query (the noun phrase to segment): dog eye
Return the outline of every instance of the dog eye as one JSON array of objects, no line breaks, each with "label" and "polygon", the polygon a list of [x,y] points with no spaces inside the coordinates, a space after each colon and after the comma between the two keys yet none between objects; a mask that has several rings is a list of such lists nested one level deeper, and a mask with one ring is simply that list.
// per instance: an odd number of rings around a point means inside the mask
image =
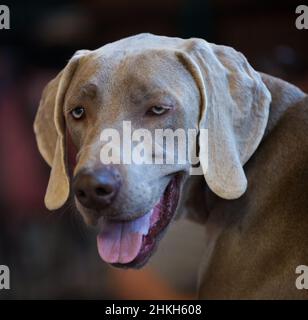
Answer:
[{"label": "dog eye", "polygon": [[85,110],[83,107],[79,106],[75,108],[71,111],[71,113],[74,119],[79,120],[84,116]]},{"label": "dog eye", "polygon": [[163,106],[157,105],[159,106],[154,106],[149,109],[147,113],[153,115],[161,115],[169,111],[170,109],[171,108],[167,106]]}]

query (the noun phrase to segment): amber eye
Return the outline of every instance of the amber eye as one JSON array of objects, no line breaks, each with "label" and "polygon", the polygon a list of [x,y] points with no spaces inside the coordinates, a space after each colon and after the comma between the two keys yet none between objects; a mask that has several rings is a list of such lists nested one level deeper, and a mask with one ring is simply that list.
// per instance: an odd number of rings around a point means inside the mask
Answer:
[{"label": "amber eye", "polygon": [[171,107],[162,105],[163,106],[157,105],[159,106],[154,106],[149,109],[147,113],[153,115],[161,115],[167,112],[171,109]]},{"label": "amber eye", "polygon": [[71,113],[74,119],[79,120],[82,118],[83,118],[83,117],[85,113],[85,109],[83,107],[79,106],[75,108],[71,111]]}]

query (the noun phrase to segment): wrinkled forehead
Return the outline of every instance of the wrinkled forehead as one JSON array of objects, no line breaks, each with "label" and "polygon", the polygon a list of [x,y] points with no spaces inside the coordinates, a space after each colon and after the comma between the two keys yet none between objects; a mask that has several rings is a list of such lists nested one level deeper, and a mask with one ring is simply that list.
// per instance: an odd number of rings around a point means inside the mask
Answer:
[{"label": "wrinkled forehead", "polygon": [[143,91],[146,95],[146,91],[159,90],[166,90],[170,89],[174,90],[176,94],[181,94],[189,82],[182,81],[183,79],[191,77],[189,73],[178,57],[176,50],[156,47],[141,47],[134,50],[116,46],[104,51],[104,47],[94,51],[81,58],[79,65],[70,87],[76,92],[88,92],[89,95],[95,95],[97,91],[103,91],[105,96],[109,94],[120,95],[129,91]]}]

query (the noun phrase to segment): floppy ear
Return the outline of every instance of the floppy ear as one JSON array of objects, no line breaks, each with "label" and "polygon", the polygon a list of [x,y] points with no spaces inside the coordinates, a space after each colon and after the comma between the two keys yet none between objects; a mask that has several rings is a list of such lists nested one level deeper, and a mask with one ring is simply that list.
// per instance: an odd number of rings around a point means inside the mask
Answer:
[{"label": "floppy ear", "polygon": [[199,88],[201,99],[201,106],[199,128],[208,129],[208,144],[200,138],[199,145],[200,149],[199,156],[206,182],[212,191],[221,197],[227,199],[235,199],[239,197],[247,190],[247,180],[244,172],[243,166],[256,150],[263,136],[267,123],[271,98],[270,92],[262,81],[260,76],[249,64],[242,54],[229,47],[212,44],[200,39],[192,39],[186,41],[185,54],[185,59]]},{"label": "floppy ear", "polygon": [[51,167],[51,171],[47,189],[45,196],[45,205],[50,210],[54,210],[59,208],[64,205],[69,195],[69,181],[66,162],[67,162],[65,148],[65,124],[63,112],[63,107],[65,94],[78,64],[79,58],[85,54],[86,50],[82,50],[76,52],[67,65],[44,89],[34,123],[34,129],[39,150],[44,159]]}]

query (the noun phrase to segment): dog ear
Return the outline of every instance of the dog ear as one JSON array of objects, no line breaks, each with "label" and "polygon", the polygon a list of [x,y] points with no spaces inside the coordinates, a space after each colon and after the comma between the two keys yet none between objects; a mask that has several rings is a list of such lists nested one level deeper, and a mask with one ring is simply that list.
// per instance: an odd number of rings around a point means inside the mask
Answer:
[{"label": "dog ear", "polygon": [[63,112],[63,107],[65,95],[78,64],[79,60],[87,51],[82,50],[76,52],[67,65],[58,75],[55,79],[51,80],[44,89],[34,123],[34,130],[39,150],[44,159],[51,167],[51,171],[47,189],[45,196],[45,205],[50,210],[54,210],[60,208],[67,201],[69,194],[69,180],[66,162],[67,162],[65,148],[65,124]]},{"label": "dog ear", "polygon": [[243,166],[256,150],[263,136],[267,124],[271,95],[260,76],[250,65],[243,55],[230,47],[215,45],[200,39],[191,39],[186,41],[184,58],[199,88],[201,100],[201,104],[199,128],[208,129],[208,141],[199,140],[199,157],[206,181],[211,190],[219,196],[226,199],[235,199],[239,197],[247,190],[247,180],[244,172]]}]

